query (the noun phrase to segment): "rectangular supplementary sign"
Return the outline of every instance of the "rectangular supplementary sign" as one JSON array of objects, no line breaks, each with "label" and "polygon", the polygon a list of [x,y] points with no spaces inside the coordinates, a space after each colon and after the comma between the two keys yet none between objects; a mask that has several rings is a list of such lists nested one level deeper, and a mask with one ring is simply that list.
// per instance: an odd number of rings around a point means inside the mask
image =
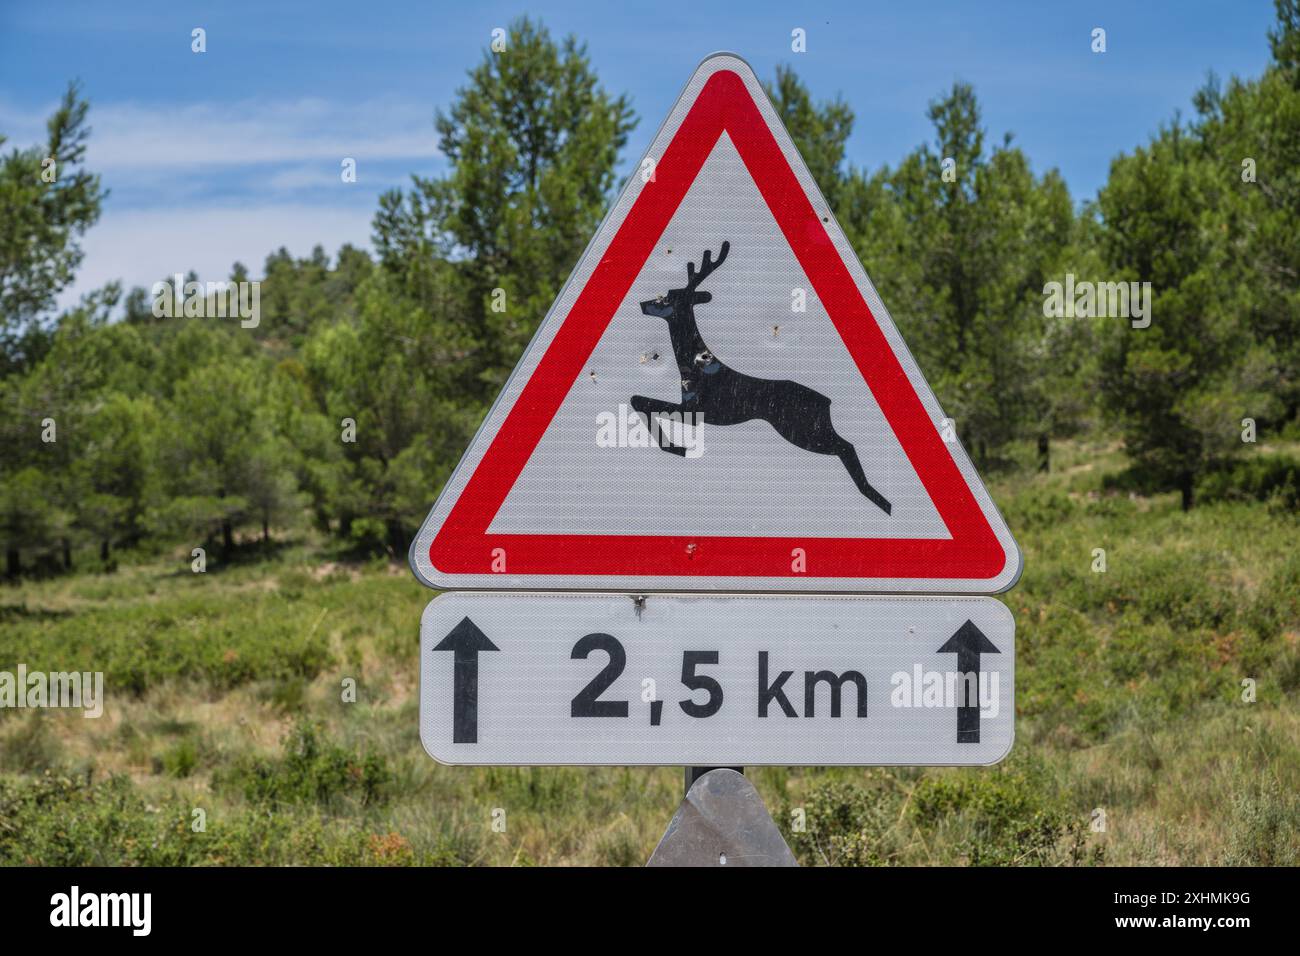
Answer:
[{"label": "rectangular supplementary sign", "polygon": [[759,595],[623,595],[460,591],[441,594],[426,607],[421,624],[420,738],[429,754],[443,763],[499,765],[987,765],[1004,758],[1012,745],[1014,716],[1014,620],[1003,604],[989,597],[903,597]]}]

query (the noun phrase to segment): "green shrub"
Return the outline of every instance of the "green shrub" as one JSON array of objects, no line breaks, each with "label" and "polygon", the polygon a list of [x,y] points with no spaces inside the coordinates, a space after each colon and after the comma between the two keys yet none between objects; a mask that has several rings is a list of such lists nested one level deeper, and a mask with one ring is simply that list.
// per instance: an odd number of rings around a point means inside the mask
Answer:
[{"label": "green shrub", "polygon": [[577,768],[495,767],[488,770],[486,776],[486,788],[500,805],[541,813],[554,812],[581,802],[584,798],[586,778],[584,771]]},{"label": "green shrub", "polygon": [[0,778],[0,856],[0,863],[50,866],[117,865],[134,850],[142,838],[148,841],[153,827],[146,819],[148,813],[127,779],[119,777],[93,787],[86,778],[47,775],[18,781]]},{"label": "green shrub", "polygon": [[178,742],[166,751],[160,759],[161,769],[170,776],[178,778],[184,778],[190,776],[198,766],[199,760],[198,749],[193,739],[187,737]]},{"label": "green shrub", "polygon": [[1229,866],[1300,866],[1300,800],[1294,792],[1286,793],[1274,782],[1270,781],[1263,785],[1244,790],[1233,795],[1230,818],[1226,822],[1229,827],[1226,856],[1222,864]]},{"label": "green shrub", "polygon": [[449,843],[417,848],[385,824],[376,824],[378,833],[357,820],[323,819],[315,811],[267,813],[262,809],[239,812],[208,809],[203,831],[194,831],[194,806],[176,797],[149,803],[125,775],[93,783],[89,778],[48,775],[19,779],[0,777],[0,865],[62,866],[325,865],[460,865],[467,862],[466,851]]},{"label": "green shrub", "polygon": [[259,697],[273,706],[281,713],[289,714],[301,712],[306,704],[308,684],[303,677],[293,677],[265,684],[260,690]]},{"label": "green shrub", "polygon": [[1082,861],[1085,832],[1084,819],[1064,805],[1042,767],[1022,761],[993,768],[963,771],[923,777],[912,791],[910,809],[913,822],[922,830],[955,832],[958,851],[972,865],[1047,865]]},{"label": "green shrub", "polygon": [[7,731],[0,739],[0,768],[10,771],[26,773],[39,773],[57,768],[60,764],[61,746],[49,728],[48,719],[44,713],[34,709],[22,717],[15,716],[0,722],[0,729]]},{"label": "green shrub", "polygon": [[1080,508],[1065,492],[1055,489],[1028,486],[1006,501],[1004,507],[1004,516],[1009,525],[1020,531],[1049,527],[1068,520],[1076,515]]},{"label": "green shrub", "polygon": [[104,671],[107,693],[140,693],[167,680],[184,679],[204,682],[217,690],[226,690],[254,680],[312,679],[333,662],[326,634],[303,626],[303,607],[265,596],[233,599],[229,593],[190,594],[162,603],[138,603],[90,607],[70,617],[36,621],[0,629],[0,660],[24,661],[31,670],[58,671],[62,670]]},{"label": "green shrub", "polygon": [[1300,549],[1286,556],[1263,583],[1246,613],[1246,619],[1250,627],[1262,638],[1268,639],[1276,637],[1285,630],[1292,629],[1300,630]]},{"label": "green shrub", "polygon": [[1257,454],[1238,459],[1205,475],[1198,483],[1197,495],[1201,503],[1220,501],[1267,501],[1280,510],[1292,512],[1300,511],[1300,461],[1286,454]]},{"label": "green shrub", "polygon": [[610,831],[603,833],[597,843],[596,854],[602,866],[635,867],[643,865],[650,855],[631,821],[622,818]]},{"label": "green shrub", "polygon": [[277,583],[277,589],[280,597],[289,600],[297,600],[317,586],[315,580],[303,570],[295,568],[280,572]]},{"label": "green shrub", "polygon": [[1084,599],[1071,606],[1090,607],[1113,614],[1132,609],[1144,624],[1161,623],[1177,629],[1229,627],[1234,623],[1240,596],[1237,588],[1216,578],[1222,562],[1222,553],[1184,551],[1134,555],[1111,553],[1107,573],[1092,576],[1091,600]]},{"label": "green shrub", "polygon": [[[778,817],[779,825],[791,849],[805,865],[856,866],[886,865],[897,858],[900,850],[891,831],[900,814],[898,792],[871,785],[885,779],[881,771],[867,771],[866,776],[867,785],[836,779],[818,781],[809,788],[800,805],[792,806],[787,802]],[[795,810],[803,809],[803,830],[794,828]]]},{"label": "green shrub", "polygon": [[388,799],[388,784],[392,776],[386,760],[377,753],[355,753],[327,739],[321,726],[313,721],[300,720],[285,738],[280,756],[247,758],[217,777],[218,787],[240,791],[249,802],[273,806],[299,804],[335,805],[345,798],[353,798],[364,806],[382,803]]}]

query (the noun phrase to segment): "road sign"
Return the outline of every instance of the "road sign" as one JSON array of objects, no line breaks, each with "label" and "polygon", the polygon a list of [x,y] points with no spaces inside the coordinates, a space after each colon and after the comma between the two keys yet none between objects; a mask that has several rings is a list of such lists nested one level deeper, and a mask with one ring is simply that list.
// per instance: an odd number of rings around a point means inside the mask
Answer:
[{"label": "road sign", "polygon": [[[877,294],[750,67],[732,54],[716,54],[701,64],[593,239],[414,540],[410,564],[425,584],[453,590],[429,603],[421,625],[420,737],[431,756],[451,764],[772,765],[978,765],[995,763],[1009,752],[1014,734],[1014,621],[1004,606],[988,597],[905,597],[906,592],[997,592],[1013,586],[1022,566],[1018,548]],[[685,801],[655,856],[666,864],[769,847],[751,858],[792,860],[747,780],[721,769]],[[837,595],[731,594],[725,591],[848,592]]]},{"label": "road sign", "polygon": [[442,594],[429,604],[422,618],[420,708],[421,738],[430,756],[449,764],[562,765],[982,765],[997,762],[1009,751],[1013,735],[1014,621],[1003,604],[989,597],[886,597],[706,594],[630,596],[592,593],[455,592]]},{"label": "road sign", "polygon": [[1010,588],[1020,572],[1019,550],[892,321],[750,67],[734,55],[718,54],[703,61],[592,241],[411,546],[411,566],[424,583],[441,588],[867,592],[994,592]]}]

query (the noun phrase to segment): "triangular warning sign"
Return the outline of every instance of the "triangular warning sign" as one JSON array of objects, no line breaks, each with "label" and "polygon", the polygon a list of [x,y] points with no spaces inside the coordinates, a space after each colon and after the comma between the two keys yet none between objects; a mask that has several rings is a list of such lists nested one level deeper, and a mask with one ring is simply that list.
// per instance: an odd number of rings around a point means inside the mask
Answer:
[{"label": "triangular warning sign", "polygon": [[1020,573],[1019,550],[753,72],[736,56],[718,53],[701,64],[585,253],[426,520],[411,549],[411,565],[421,581],[438,588],[803,591],[994,592],[1010,588]]}]

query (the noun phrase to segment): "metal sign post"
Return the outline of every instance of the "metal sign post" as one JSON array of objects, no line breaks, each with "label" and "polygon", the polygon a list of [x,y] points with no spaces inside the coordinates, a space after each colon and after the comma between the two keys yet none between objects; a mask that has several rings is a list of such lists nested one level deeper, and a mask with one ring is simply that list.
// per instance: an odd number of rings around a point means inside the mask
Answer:
[{"label": "metal sign post", "polygon": [[753,786],[743,775],[729,768],[716,768],[705,773],[693,784],[648,862],[647,866],[742,866],[798,866],[797,862]]},{"label": "metal sign post", "polygon": [[706,774],[717,769],[728,769],[743,775],[744,771],[744,767],[716,768],[718,767],[685,767],[684,772],[685,782],[683,795],[689,794],[689,791],[696,781]]}]

